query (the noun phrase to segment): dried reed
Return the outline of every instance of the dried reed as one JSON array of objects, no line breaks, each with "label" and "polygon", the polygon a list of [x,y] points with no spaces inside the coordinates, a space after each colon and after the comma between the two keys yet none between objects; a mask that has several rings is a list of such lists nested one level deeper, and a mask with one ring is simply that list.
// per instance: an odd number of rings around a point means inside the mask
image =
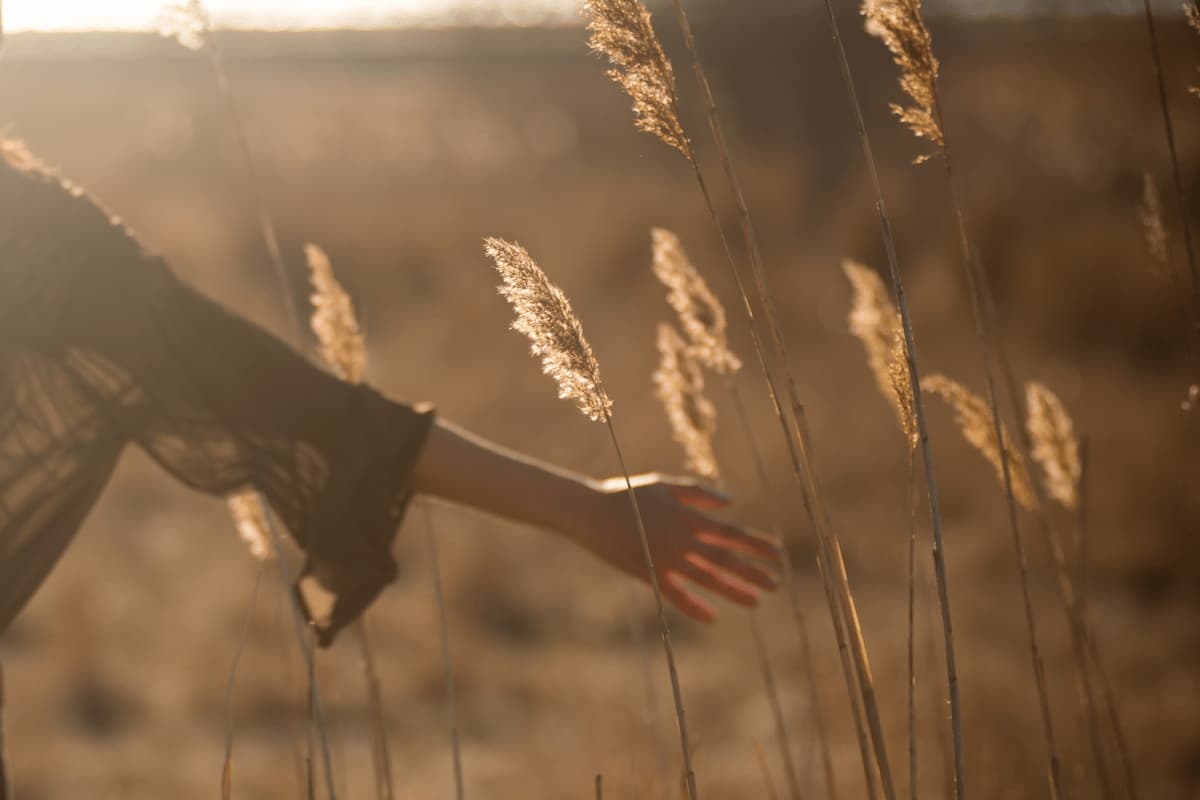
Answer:
[{"label": "dried reed", "polygon": [[274,552],[267,529],[267,510],[260,495],[254,491],[243,491],[229,497],[227,501],[239,535],[246,544],[253,557],[259,560],[267,560],[274,556]]},{"label": "dried reed", "polygon": [[[921,447],[933,533],[933,562],[942,626],[954,754],[953,785],[955,795],[961,800],[965,793],[965,749],[962,733],[962,719],[948,581],[945,564],[939,491],[925,416],[922,394],[911,389],[921,383],[912,324],[896,250],[896,245],[869,134],[832,0],[823,0],[827,22],[834,44],[840,70],[863,156],[874,194],[876,211],[900,318],[908,378],[908,392],[912,397],[912,419]],[[911,731],[915,723],[915,698],[910,694],[910,773],[910,785],[916,785],[916,748]],[[914,594],[915,518],[910,520],[910,617]],[[928,71],[936,77],[937,65],[930,46],[927,54],[918,54],[918,61],[928,61]],[[943,740],[944,729],[938,725],[939,741]],[[942,141],[939,125],[935,141]],[[910,448],[910,477],[912,472],[912,453]],[[910,515],[915,517],[915,508],[910,507]],[[910,663],[916,659],[910,652]],[[910,641],[910,651],[916,646]]]},{"label": "dried reed", "polygon": [[365,375],[367,360],[364,338],[350,296],[336,278],[325,250],[310,242],[303,247],[310,272],[312,313],[310,319],[310,326],[317,339],[319,353],[326,364],[340,380],[355,384],[361,383]]},{"label": "dried reed", "polygon": [[[202,0],[180,0],[167,5],[160,21],[160,33],[179,42],[186,49],[203,51],[207,56],[239,146],[258,217],[260,232],[274,270],[295,344],[299,348],[301,341],[301,327],[287,268],[282,256],[274,223],[261,188],[261,183],[240,110],[234,97],[230,81],[214,36],[211,19]],[[328,732],[321,717],[320,688],[313,684],[310,688],[310,705],[319,734],[328,797],[332,800],[336,797]],[[314,656],[300,602],[290,588],[290,580],[283,580],[283,589],[291,597],[290,605],[300,649],[304,656],[309,677],[315,675]],[[288,571],[285,558],[279,557],[280,575],[282,580]],[[268,518],[268,530],[273,530]]]},{"label": "dried reed", "polygon": [[742,361],[731,349],[728,342],[726,311],[719,300],[690,261],[677,235],[663,228],[655,228],[651,230],[652,244],[652,261],[654,274],[668,289],[667,301],[676,312],[681,326],[690,343],[693,357],[706,367],[721,375],[730,375],[741,370]]},{"label": "dried reed", "polygon": [[1002,451],[1007,453],[1010,467],[1014,493],[1023,507],[1028,510],[1036,508],[1037,502],[1029,475],[1022,459],[1015,449],[1006,427],[1002,426],[999,439],[991,423],[991,414],[987,401],[972,392],[960,383],[940,374],[931,374],[922,379],[922,389],[943,399],[954,410],[956,421],[964,438],[986,458],[1002,482]]},{"label": "dried reed", "polygon": [[[816,498],[809,493],[819,485],[811,476],[814,468],[811,446],[807,447],[796,438],[797,423],[793,409],[801,407],[781,327],[767,283],[764,262],[747,203],[732,159],[714,97],[703,66],[689,20],[680,0],[674,0],[673,5],[705,107],[709,127],[738,215],[739,227],[750,262],[753,282],[778,361],[784,368],[789,405],[783,406],[758,333],[751,301],[734,259],[698,162],[693,156],[690,160],[709,213],[719,233],[726,257],[746,309],[756,352],[793,466],[793,475],[804,495],[805,508],[817,531],[836,545],[837,533],[830,527],[824,528],[814,509]],[[885,795],[892,800],[894,793],[888,760],[864,641],[860,636],[853,638],[855,673],[845,675],[852,706],[855,689],[851,686],[857,678],[870,730],[876,765]],[[857,622],[853,609],[852,593],[845,572],[822,572],[838,583],[835,593],[826,593],[848,608],[841,610],[830,607],[831,618],[836,621],[839,614],[846,613],[848,622]],[[869,793],[873,793],[870,763],[864,763]],[[861,732],[862,721],[856,716],[856,724]]]},{"label": "dried reed", "polygon": [[605,422],[625,481],[655,602],[674,699],[688,798],[694,800],[698,797],[681,688],[662,595],[641,513],[613,422],[612,403],[603,386],[597,361],[583,333],[582,326],[564,293],[554,285],[521,245],[493,237],[484,239],[484,250],[502,277],[500,293],[513,307],[517,317],[511,327],[530,339],[532,353],[541,359],[543,371],[557,382],[561,399],[573,399],[588,419]]},{"label": "dried reed", "polygon": [[714,448],[714,439],[716,428],[716,409],[704,393],[704,378],[696,356],[675,328],[666,322],[658,325],[657,346],[660,355],[659,364],[653,375],[656,396],[666,411],[674,439],[683,448],[685,455],[685,468],[713,481],[721,479]]},{"label": "dried reed", "polygon": [[[1194,342],[1200,337],[1200,269],[1197,265],[1197,256],[1191,227],[1192,221],[1182,174],[1182,169],[1177,150],[1174,126],[1167,92],[1164,66],[1150,0],[1142,0],[1159,104],[1162,117],[1164,135],[1170,164],[1178,217],[1183,236],[1192,292],[1191,296],[1193,317],[1190,340]],[[1188,14],[1190,20],[1197,11],[1193,11]]]},{"label": "dried reed", "polygon": [[1029,381],[1026,385],[1027,403],[1026,427],[1033,444],[1032,457],[1042,467],[1044,474],[1043,485],[1047,493],[1069,511],[1079,507],[1079,484],[1082,470],[1079,453],[1079,444],[1074,434],[1073,422],[1058,397],[1044,384]]},{"label": "dried reed", "polygon": [[1138,207],[1138,214],[1142,225],[1148,253],[1161,268],[1169,270],[1169,236],[1163,221],[1160,196],[1153,178],[1148,170],[1143,170],[1143,189],[1141,202]]},{"label": "dried reed", "polygon": [[5,740],[3,718],[5,699],[4,676],[2,663],[0,666],[0,800],[8,800],[11,796],[11,789],[8,777],[7,764],[5,756]]},{"label": "dried reed", "polygon": [[[1188,24],[1198,36],[1200,33],[1200,0],[1191,0],[1191,2],[1183,4],[1186,19]],[[1200,85],[1193,85],[1189,87],[1189,92],[1200,98]]]},{"label": "dried reed", "polygon": [[[675,438],[685,451],[687,469],[716,481],[720,475],[713,442],[716,420],[715,408],[704,395],[703,365],[725,376],[734,396],[735,406],[754,459],[764,499],[768,498],[766,470],[737,392],[736,376],[742,362],[728,346],[724,307],[689,260],[678,237],[665,229],[652,229],[652,267],[657,277],[668,289],[668,300],[690,340],[690,346],[670,324],[659,324],[657,344],[660,354],[660,365],[654,376],[656,395],[667,411]],[[790,796],[794,800],[800,798],[800,789],[774,673],[754,611],[749,616],[758,659],[774,720]],[[784,553],[786,590],[794,597],[789,554]],[[802,639],[807,650],[807,635],[801,623]],[[829,744],[823,740],[822,747],[827,754]],[[776,524],[776,538],[782,541]]]},{"label": "dried reed", "polygon": [[[914,103],[907,107],[894,103],[889,106],[895,115],[918,137],[932,142],[940,152],[945,152],[945,141],[937,105],[936,83],[938,75],[939,65],[932,52],[932,39],[921,14],[921,0],[863,0],[862,13],[866,19],[868,32],[880,38],[892,54],[894,61],[901,71],[900,86]],[[921,163],[930,159],[930,154],[917,156],[914,163]]]},{"label": "dried reed", "polygon": [[[919,0],[878,0],[876,6],[896,6],[895,12],[880,14],[866,6],[863,11],[875,21],[873,33],[882,36],[902,70],[901,84],[907,93],[914,80],[927,86],[929,119],[937,129],[939,150],[954,211],[960,250],[960,264],[965,280],[987,385],[987,408],[990,412],[993,438],[999,443],[1005,439],[997,397],[996,382],[992,365],[992,329],[995,325],[995,304],[986,277],[971,246],[967,222],[945,129],[937,87],[937,68],[930,37],[922,19]],[[1038,649],[1034,615],[1028,590],[1026,558],[1017,505],[1019,488],[1015,487],[1009,447],[997,447],[1000,471],[1006,496],[1013,545],[1016,552],[1030,640],[1030,647],[1047,751],[1051,789],[1058,797],[1063,794],[1060,765],[1040,653]],[[995,343],[1000,362],[1008,379],[1009,389],[1020,417],[1019,404],[1015,400],[1017,389],[1001,340]],[[913,58],[903,51],[916,45],[928,51]],[[1041,515],[1047,538],[1053,538],[1047,518]],[[958,797],[962,796],[960,759]],[[1086,662],[1077,666],[1086,671]]]},{"label": "dried reed", "polygon": [[[750,627],[769,705],[771,709],[788,787],[790,800],[801,800],[798,777],[792,757],[785,717],[776,679],[763,633],[758,623],[757,613],[752,610],[749,614]],[[759,756],[765,774],[769,780],[765,760],[760,751]],[[777,796],[773,786],[768,781],[771,797]]]},{"label": "dried reed", "polygon": [[[255,527],[254,534],[262,539],[251,541],[251,550],[258,560],[247,613],[244,620],[227,681],[225,702],[226,722],[226,733],[221,776],[221,800],[231,800],[232,795],[233,717],[233,697],[238,666],[249,638],[251,624],[257,604],[261,583],[263,562],[271,556],[270,541],[265,514],[254,516],[263,511],[258,494],[249,492],[230,500],[231,507],[237,499],[242,505],[240,513],[247,515],[245,525]],[[236,519],[240,511],[235,507],[234,514]],[[4,800],[5,795],[0,791],[0,800]],[[255,552],[256,546],[263,554]]]},{"label": "dried reed", "polygon": [[437,538],[430,503],[422,503],[425,515],[427,542],[430,557],[435,603],[438,612],[439,628],[439,640],[447,698],[447,719],[451,740],[451,750],[456,800],[463,800],[465,793],[465,784],[463,776],[460,737],[457,710],[456,687],[446,619],[446,607],[437,546]]}]

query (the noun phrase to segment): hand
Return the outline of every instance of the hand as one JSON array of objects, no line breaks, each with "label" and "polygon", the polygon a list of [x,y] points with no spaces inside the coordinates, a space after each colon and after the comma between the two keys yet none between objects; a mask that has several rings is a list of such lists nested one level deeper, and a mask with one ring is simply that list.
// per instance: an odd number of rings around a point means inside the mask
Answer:
[{"label": "hand", "polygon": [[[664,597],[690,618],[706,623],[715,620],[716,610],[689,587],[688,581],[741,606],[754,607],[761,593],[776,588],[774,576],[760,564],[746,558],[775,562],[780,558],[779,545],[770,538],[706,514],[704,509],[720,509],[730,501],[718,492],[688,480],[643,473],[631,479],[642,516],[660,588]],[[600,495],[600,514],[587,514],[577,541],[610,565],[647,583],[649,578],[625,479],[621,477],[599,482],[596,487]]]}]

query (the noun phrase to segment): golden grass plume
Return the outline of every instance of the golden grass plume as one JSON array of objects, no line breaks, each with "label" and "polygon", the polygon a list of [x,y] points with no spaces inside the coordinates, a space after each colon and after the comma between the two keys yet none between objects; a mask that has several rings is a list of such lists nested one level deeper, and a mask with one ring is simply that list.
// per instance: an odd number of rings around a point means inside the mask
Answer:
[{"label": "golden grass plume", "polygon": [[[940,397],[951,406],[955,413],[956,421],[965,439],[991,463],[1000,481],[1004,481],[1000,444],[997,440],[991,409],[987,401],[972,392],[961,384],[943,375],[933,374],[921,379],[922,390]],[[1018,451],[1014,447],[1007,430],[1002,424],[1001,428],[1004,450],[1008,456],[1009,470],[1014,498],[1027,510],[1037,508],[1037,502],[1028,470]]]},{"label": "golden grass plume", "polygon": [[[933,142],[941,152],[946,148],[937,108],[936,83],[939,65],[932,52],[932,39],[922,17],[920,0],[864,0],[861,11],[866,20],[866,32],[882,40],[893,56],[893,61],[901,68],[900,86],[913,102],[909,107],[890,103],[891,110],[916,136]],[[916,158],[915,163],[926,161],[931,157],[927,154]]]},{"label": "golden grass plume", "polygon": [[654,31],[649,10],[640,0],[585,0],[584,13],[588,20],[589,46],[593,51],[607,56],[614,67],[606,73],[632,98],[636,127],[656,136],[694,162],[692,145],[680,121],[674,72]]},{"label": "golden grass plume", "polygon": [[190,50],[202,50],[210,45],[212,33],[211,19],[203,3],[198,0],[182,0],[165,4],[158,18],[158,30],[161,35],[174,39],[181,45]]},{"label": "golden grass plume", "polygon": [[[1200,35],[1200,0],[1191,0],[1191,2],[1184,3],[1183,7],[1188,25],[1190,26],[1197,35]],[[1189,91],[1194,95],[1200,98],[1200,85],[1194,85],[1189,87]]]},{"label": "golden grass plume", "polygon": [[1069,510],[1077,509],[1079,501],[1079,483],[1082,472],[1078,441],[1075,436],[1072,419],[1055,393],[1043,384],[1031,381],[1026,384],[1026,401],[1027,409],[1026,426],[1032,442],[1031,458],[1042,467],[1044,474],[1043,484],[1048,494]]},{"label": "golden grass plume", "polygon": [[1169,236],[1163,220],[1160,194],[1153,178],[1148,170],[1144,170],[1142,176],[1143,189],[1141,202],[1138,207],[1138,213],[1143,229],[1147,250],[1156,263],[1161,267],[1167,267],[1169,259]]},{"label": "golden grass plume", "polygon": [[335,276],[328,256],[319,246],[309,243],[304,248],[313,290],[311,297],[313,311],[309,324],[318,340],[320,355],[341,380],[359,384],[364,378],[367,361],[364,338],[357,320],[352,300]]},{"label": "golden grass plume", "polygon": [[266,560],[272,557],[274,553],[268,525],[267,510],[260,495],[251,489],[228,496],[227,502],[238,533],[256,559]]},{"label": "golden grass plume", "polygon": [[612,401],[602,387],[598,363],[583,333],[582,326],[564,293],[548,279],[522,246],[499,238],[489,237],[484,240],[485,253],[491,258],[503,281],[499,291],[513,307],[517,317],[511,327],[529,338],[533,354],[541,359],[543,371],[559,384],[559,398],[575,400],[584,414],[594,421],[607,421],[611,416]]},{"label": "golden grass plume", "polygon": [[879,390],[892,406],[911,449],[917,445],[919,438],[915,417],[915,407],[900,316],[893,305],[878,273],[866,266],[851,259],[844,259],[842,268],[854,291],[854,297],[848,319],[849,330],[862,344],[866,352],[868,366],[877,383]]},{"label": "golden grass plume", "polygon": [[653,376],[656,396],[666,410],[674,439],[684,450],[686,468],[699,475],[715,481],[720,477],[714,446],[716,427],[716,409],[704,394],[704,377],[695,353],[675,327],[665,322],[658,325],[657,345],[660,356],[659,365]]},{"label": "golden grass plume", "polygon": [[690,261],[678,236],[663,228],[651,229],[653,272],[668,290],[667,300],[678,316],[680,324],[690,343],[693,357],[705,366],[722,375],[731,374],[741,369],[742,361],[729,347],[727,335],[727,319],[724,307]]}]

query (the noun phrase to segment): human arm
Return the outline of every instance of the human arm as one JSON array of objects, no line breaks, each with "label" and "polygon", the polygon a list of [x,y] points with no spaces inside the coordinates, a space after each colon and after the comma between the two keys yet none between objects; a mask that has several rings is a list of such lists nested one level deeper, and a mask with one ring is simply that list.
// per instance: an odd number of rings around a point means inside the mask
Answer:
[{"label": "human arm", "polygon": [[[596,481],[491,443],[440,418],[433,424],[409,478],[413,490],[558,533],[623,572],[645,582],[648,576],[624,477]],[[765,537],[705,513],[728,504],[723,496],[690,480],[645,474],[632,477],[663,595],[688,616],[705,623],[716,617],[715,609],[689,587],[689,582],[743,606],[754,606],[761,592],[775,588],[774,578],[761,562],[777,560],[778,546]]]}]

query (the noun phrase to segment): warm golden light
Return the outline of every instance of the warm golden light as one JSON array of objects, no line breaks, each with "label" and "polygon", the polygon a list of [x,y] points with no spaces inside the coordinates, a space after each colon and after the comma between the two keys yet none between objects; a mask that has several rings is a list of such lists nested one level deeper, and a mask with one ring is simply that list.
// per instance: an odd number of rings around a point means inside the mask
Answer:
[{"label": "warm golden light", "polygon": [[[361,27],[367,28],[430,24],[452,24],[459,21],[535,24],[573,15],[574,4],[567,0],[350,0],[335,2],[328,0],[212,0],[205,3],[217,27],[281,28]],[[94,0],[3,0],[4,26],[7,31],[37,30],[155,30],[166,4],[160,0],[124,0],[120,2],[98,2]]]}]

